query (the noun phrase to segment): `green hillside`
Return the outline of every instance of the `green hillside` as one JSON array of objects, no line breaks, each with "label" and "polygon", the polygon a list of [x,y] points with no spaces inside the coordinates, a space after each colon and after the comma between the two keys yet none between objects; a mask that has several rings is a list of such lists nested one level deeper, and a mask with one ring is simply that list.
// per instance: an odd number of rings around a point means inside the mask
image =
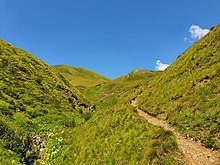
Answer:
[{"label": "green hillside", "polygon": [[85,121],[85,114],[89,112],[84,108],[91,106],[78,91],[71,86],[67,80],[51,67],[37,58],[22,50],[14,47],[0,39],[0,117],[0,162],[11,164],[11,160],[24,162],[25,156],[33,137],[37,135],[44,135],[57,129],[62,129],[72,127]]},{"label": "green hillside", "polygon": [[181,164],[181,154],[177,147],[173,134],[169,131],[165,131],[161,128],[152,125],[148,123],[143,119],[137,115],[135,109],[128,107],[114,107],[98,113],[97,113],[87,122],[83,125],[72,130],[64,133],[61,135],[57,135],[57,138],[63,139],[60,151],[57,155],[54,156],[55,159],[51,160],[54,164],[67,164],[71,162],[73,164],[144,164]]},{"label": "green hillside", "polygon": [[72,85],[82,92],[84,92],[86,88],[93,86],[102,84],[107,82],[110,81],[110,80],[103,76],[99,74],[88,70],[83,68],[78,68],[65,65],[57,65],[52,67],[55,69],[68,80],[71,84]]},{"label": "green hillside", "polygon": [[[148,82],[155,78],[155,76],[159,75],[160,72],[156,72],[140,69],[135,69],[132,71],[124,76],[122,76],[105,84],[102,86],[96,86],[89,88],[85,91],[85,94],[86,98],[98,105],[107,106],[112,106],[118,102],[118,101],[124,97],[130,96],[130,98],[135,97],[140,91],[141,93],[141,88],[143,88],[147,86]],[[130,101],[129,99],[128,102]]]},{"label": "green hillside", "polygon": [[220,80],[220,23],[206,35],[194,44],[176,59],[176,61],[169,66],[162,74],[153,80],[151,84],[138,99],[138,104],[140,108],[151,114],[155,115],[160,118],[166,119],[182,133],[201,141],[207,147],[218,149],[220,149],[220,88],[219,84]]},{"label": "green hillside", "polygon": [[[152,125],[148,123],[138,115],[135,109],[130,104],[130,100],[140,92],[142,87],[147,86],[149,81],[159,74],[156,72],[148,71],[137,69],[127,75],[107,83],[98,87],[97,86],[89,88],[90,94],[88,97],[96,106],[96,110],[91,119],[84,124],[72,130],[65,131],[61,134],[56,134],[55,138],[62,140],[59,151],[53,158],[51,152],[42,162],[47,162],[51,161],[54,164],[181,164],[181,154],[177,147],[173,134],[169,131],[165,131],[161,128]],[[42,157],[48,153],[46,149],[44,154],[42,152]],[[47,157],[52,157],[49,161]]]},{"label": "green hillside", "polygon": [[[64,65],[50,66],[32,55],[5,42],[0,40],[0,160],[2,164],[77,164],[169,164],[183,164],[183,154],[179,149],[173,132],[151,124],[138,115],[137,110],[141,109],[155,117],[166,120],[176,129],[176,133],[180,133],[188,137],[202,142],[205,147],[215,150],[220,150],[220,89],[219,85],[220,79],[220,24],[219,24],[182,54],[164,71],[151,71],[140,69],[135,69],[129,73],[114,80],[110,80],[94,72],[81,68],[75,68]],[[137,109],[130,104],[137,101]]]},{"label": "green hillside", "polygon": [[[20,164],[24,163],[29,164],[33,163],[38,164],[106,164],[133,163],[138,162],[142,164],[155,162],[157,164],[168,162],[172,164],[177,164],[181,162],[181,154],[178,149],[173,134],[169,131],[165,131],[161,128],[149,124],[136,114],[135,109],[130,106],[130,99],[140,92],[140,88],[147,84],[157,73],[149,71],[139,70],[135,70],[129,74],[113,81],[109,81],[98,74],[96,78],[93,73],[83,69],[77,72],[83,77],[83,71],[86,71],[84,78],[94,80],[94,86],[86,85],[86,97],[98,108],[92,113],[94,109],[88,108],[91,104],[59,73],[54,69],[32,55],[1,40],[0,43],[0,89],[0,160],[4,164]],[[99,80],[103,85],[96,84]],[[115,94],[111,93],[115,90]]]}]

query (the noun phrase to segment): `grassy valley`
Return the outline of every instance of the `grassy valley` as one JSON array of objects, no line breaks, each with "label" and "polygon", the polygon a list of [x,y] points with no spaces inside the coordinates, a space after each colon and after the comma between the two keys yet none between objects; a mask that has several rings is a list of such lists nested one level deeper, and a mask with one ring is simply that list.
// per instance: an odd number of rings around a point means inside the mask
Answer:
[{"label": "grassy valley", "polygon": [[[50,164],[183,164],[183,154],[179,148],[173,132],[151,124],[138,115],[138,108],[157,118],[168,121],[177,131],[187,137],[202,142],[204,146],[213,150],[220,151],[220,90],[219,86],[220,76],[220,25],[217,25],[212,31],[198,41],[182,54],[164,71],[151,71],[140,69],[136,69],[125,75],[114,80],[110,80],[98,74],[82,68],[75,68],[64,65],[50,66],[32,55],[5,42],[0,40],[0,155],[0,161],[4,164]],[[130,104],[132,100],[137,101],[137,109]],[[37,144],[36,138],[42,138],[44,143]],[[33,161],[28,162],[32,157]]]},{"label": "grassy valley", "polygon": [[[130,102],[131,94],[136,95],[139,91],[140,83],[147,84],[156,73],[150,71],[136,70],[125,76],[113,81],[108,81],[104,78],[104,83],[100,84],[100,78],[97,78],[97,82],[92,86],[86,84],[86,98],[71,85],[61,74],[45,63],[35,57],[20,49],[16,48],[1,40],[1,73],[1,128],[1,143],[0,148],[1,154],[0,159],[4,164],[21,163],[31,164],[27,160],[33,159],[36,164],[78,164],[85,163],[108,164],[129,163],[139,162],[142,164],[153,162],[157,164],[162,162],[181,163],[181,154],[177,147],[174,137],[171,132],[162,129],[147,123],[140,117],[136,113],[135,109],[130,106]],[[41,146],[32,142],[33,137],[44,139],[43,150]],[[90,105],[95,105],[96,109],[88,109]],[[91,92],[95,89],[97,88],[97,92]],[[97,99],[104,96],[102,100]],[[116,90],[114,95],[112,90]],[[113,97],[113,101],[109,98]]]},{"label": "grassy valley", "polygon": [[112,81],[98,87],[96,86],[89,88],[87,92],[91,93],[87,98],[96,106],[96,110],[91,119],[82,125],[73,129],[65,131],[61,134],[55,135],[62,139],[62,145],[55,158],[53,164],[71,164],[70,161],[74,164],[155,164],[181,164],[182,155],[178,148],[172,132],[163,130],[163,129],[148,123],[137,114],[136,109],[131,106],[130,103],[131,99],[139,93],[143,87],[148,85],[148,83],[159,73],[140,69],[136,69],[129,74]]}]

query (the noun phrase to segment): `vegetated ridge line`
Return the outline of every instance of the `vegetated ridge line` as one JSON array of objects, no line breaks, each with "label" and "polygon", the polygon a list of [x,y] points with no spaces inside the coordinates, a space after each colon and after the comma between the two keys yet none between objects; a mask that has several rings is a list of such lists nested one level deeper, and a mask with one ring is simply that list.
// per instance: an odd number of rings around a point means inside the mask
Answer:
[{"label": "vegetated ridge line", "polygon": [[[206,148],[199,142],[197,142],[192,139],[188,139],[181,135],[172,128],[169,124],[154,117],[147,113],[146,113],[140,109],[137,109],[139,115],[143,117],[150,123],[161,127],[165,129],[165,130],[169,130],[173,132],[176,138],[177,143],[179,147],[182,151],[184,155],[184,158],[183,163],[187,165],[220,165],[220,153],[218,152],[211,151],[211,150]],[[131,106],[136,107],[136,104],[137,98],[131,100]]]}]

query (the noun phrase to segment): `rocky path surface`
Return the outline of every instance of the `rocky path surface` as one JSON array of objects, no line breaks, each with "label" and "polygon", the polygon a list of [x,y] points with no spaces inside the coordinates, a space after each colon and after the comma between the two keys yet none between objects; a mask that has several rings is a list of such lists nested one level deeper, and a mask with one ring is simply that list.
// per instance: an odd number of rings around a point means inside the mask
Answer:
[{"label": "rocky path surface", "polygon": [[[211,150],[206,148],[199,142],[197,142],[192,139],[185,138],[185,137],[181,135],[172,128],[169,124],[154,117],[150,115],[139,109],[137,109],[139,115],[143,117],[150,123],[154,125],[160,126],[166,130],[169,130],[173,132],[176,137],[176,140],[180,149],[181,149],[184,155],[184,161],[183,159],[185,165],[220,165],[220,154],[219,152],[215,152]],[[136,107],[136,99],[134,99],[131,101],[131,105],[135,107]]]}]

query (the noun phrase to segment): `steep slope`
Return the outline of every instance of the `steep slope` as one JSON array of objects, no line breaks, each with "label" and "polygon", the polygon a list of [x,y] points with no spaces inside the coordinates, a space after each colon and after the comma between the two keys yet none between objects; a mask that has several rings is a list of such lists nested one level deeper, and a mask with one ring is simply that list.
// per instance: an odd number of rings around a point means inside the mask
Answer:
[{"label": "steep slope", "polygon": [[85,89],[89,87],[105,83],[109,81],[111,81],[110,80],[103,76],[99,74],[88,70],[83,68],[78,68],[65,65],[57,65],[52,67],[55,69],[68,80],[71,84],[72,85],[78,89],[82,92],[84,92]]},{"label": "steep slope", "polygon": [[67,128],[74,127],[76,124],[84,121],[84,117],[83,112],[85,108],[89,106],[89,102],[86,101],[82,95],[67,82],[67,80],[51,67],[37,58],[22,50],[14,47],[0,39],[0,117],[0,161],[4,164],[12,164],[11,160],[24,162],[25,155],[33,136],[38,135],[45,135],[48,131],[52,131],[59,128]]},{"label": "steep slope", "polygon": [[[61,143],[61,147],[53,159],[51,159],[52,164],[67,164],[71,162],[74,164],[143,164],[181,164],[181,154],[177,147],[173,134],[169,131],[165,131],[161,128],[152,125],[146,122],[137,115],[134,109],[129,106],[124,106],[122,107],[114,107],[100,111],[94,115],[90,120],[83,125],[72,130],[63,132],[62,136],[56,136],[60,139],[64,139]],[[58,152],[62,150],[63,152]]]},{"label": "steep slope", "polygon": [[[219,165],[220,160],[220,156],[218,152],[217,151],[213,152],[212,150],[208,149],[202,145],[201,144],[200,142],[196,141],[194,141],[183,136],[173,128],[172,129],[171,125],[166,122],[159,119],[139,109],[137,109],[139,115],[143,117],[150,123],[154,125],[162,127],[163,129],[172,131],[176,138],[177,143],[179,148],[180,148],[183,153],[184,157],[183,160],[184,164],[195,165],[204,165],[202,164],[211,165]],[[137,98],[136,98],[130,102],[133,107],[136,107]]]},{"label": "steep slope", "polygon": [[[127,75],[98,87],[92,87],[87,90],[91,90],[89,98],[96,106],[96,111],[92,118],[87,122],[85,124],[70,131],[66,131],[61,135],[56,135],[58,139],[63,139],[62,142],[61,149],[57,150],[58,154],[49,160],[54,164],[68,164],[70,161],[73,164],[181,164],[181,154],[177,147],[173,134],[169,131],[165,131],[161,128],[152,125],[146,122],[140,117],[137,114],[135,109],[130,104],[130,100],[138,94],[145,85],[146,87],[149,83],[159,73],[137,69]],[[65,152],[61,154],[60,150]],[[48,159],[43,160],[48,162]]]},{"label": "steep slope", "polygon": [[220,23],[209,33],[194,44],[181,55],[177,58],[175,62],[166,69],[161,75],[157,77],[138,99],[138,107],[149,113],[161,118],[166,119],[180,132],[189,137],[195,138],[197,140],[201,140],[206,147],[220,149],[220,89],[219,85],[220,79]]},{"label": "steep slope", "polygon": [[[24,163],[26,157],[26,163],[30,165],[34,161],[38,164],[181,164],[183,157],[177,145],[174,134],[169,129],[165,130],[149,123],[138,116],[136,108],[132,107],[137,98],[138,102],[137,109],[141,109],[155,117],[166,120],[179,132],[188,138],[200,140],[207,148],[220,149],[220,90],[219,86],[220,74],[220,24],[208,34],[179,56],[175,62],[163,72],[156,72],[137,69],[126,75],[111,81],[97,74],[81,68],[74,68],[66,66],[49,66],[35,57],[20,49],[14,47],[0,39],[0,158],[0,162],[4,164],[15,164]],[[90,104],[87,99],[97,107],[92,117]],[[73,85],[85,93],[85,99]],[[71,83],[64,78],[65,76]]]}]

